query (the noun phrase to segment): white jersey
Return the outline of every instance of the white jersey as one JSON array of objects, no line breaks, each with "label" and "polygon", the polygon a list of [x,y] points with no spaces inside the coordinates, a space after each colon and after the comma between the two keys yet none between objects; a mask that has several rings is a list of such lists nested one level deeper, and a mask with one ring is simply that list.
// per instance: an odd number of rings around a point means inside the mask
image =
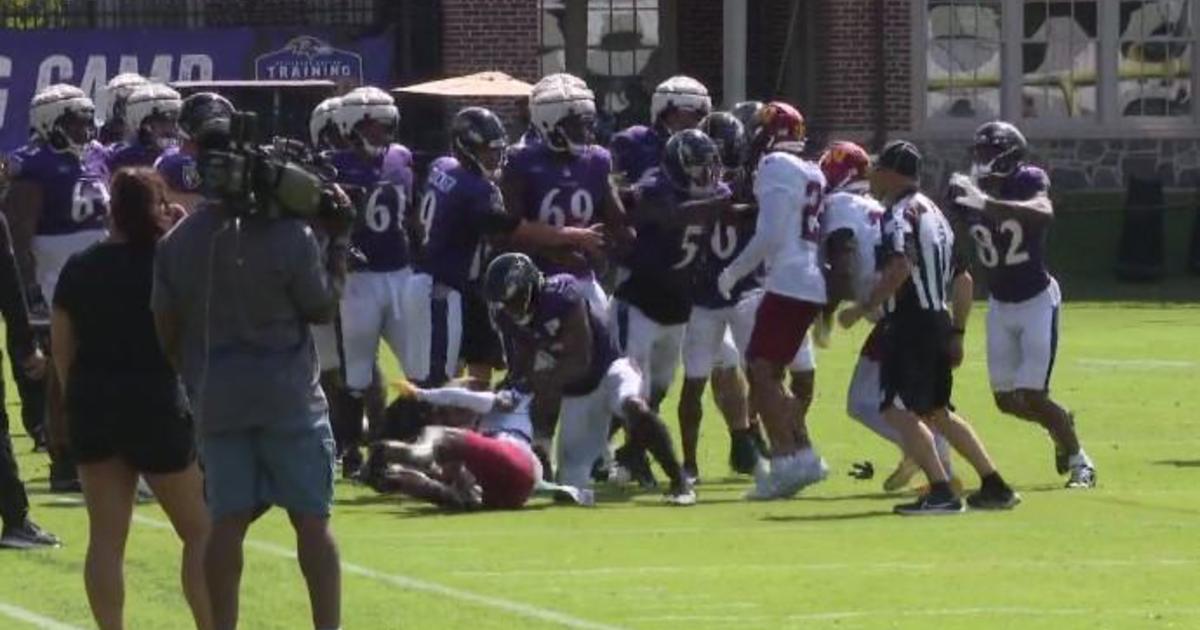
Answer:
[{"label": "white jersey", "polygon": [[754,184],[754,192],[759,208],[755,234],[743,252],[727,268],[735,278],[742,278],[764,262],[767,272],[765,287],[768,292],[818,304],[826,303],[826,289],[824,276],[820,266],[820,218],[823,205],[824,177],[818,166],[788,153],[778,152],[769,154],[760,161]]},{"label": "white jersey", "polygon": [[823,244],[836,230],[849,229],[853,234],[857,254],[854,287],[856,300],[861,303],[866,302],[877,278],[876,252],[881,243],[880,223],[885,210],[881,203],[868,195],[866,182],[855,182],[832,192],[826,196],[824,211],[821,218],[821,239]]}]

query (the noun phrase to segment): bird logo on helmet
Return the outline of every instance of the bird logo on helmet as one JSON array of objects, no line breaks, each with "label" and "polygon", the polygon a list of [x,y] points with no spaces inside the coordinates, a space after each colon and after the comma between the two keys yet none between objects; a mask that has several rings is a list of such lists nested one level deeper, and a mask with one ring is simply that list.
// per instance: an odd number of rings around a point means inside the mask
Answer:
[{"label": "bird logo on helmet", "polygon": [[36,94],[31,103],[30,114],[30,123],[34,136],[55,152],[67,152],[81,155],[84,149],[95,138],[95,106],[91,99],[79,88],[66,84],[55,84],[45,88]]},{"label": "bird logo on helmet", "polygon": [[469,107],[457,112],[451,124],[452,145],[456,156],[460,162],[473,166],[481,174],[493,180],[498,179],[507,145],[507,134],[502,122],[496,114],[488,109],[480,107]]},{"label": "bird logo on helmet", "polygon": [[594,129],[596,117],[595,97],[592,91],[579,79],[570,75],[558,74],[545,78],[536,85],[531,96],[530,107],[531,122],[547,146],[556,152],[580,155],[594,142]]},{"label": "bird logo on helmet", "polygon": [[126,106],[127,138],[142,144],[157,146],[161,150],[177,143],[178,121],[182,106],[182,100],[178,92],[163,84],[148,83],[134,89],[127,99]]},{"label": "bird logo on helmet", "polygon": [[803,151],[807,131],[805,118],[795,107],[780,101],[773,101],[764,106],[754,117],[757,129],[753,143],[763,151],[778,150]]},{"label": "bird logo on helmet", "polygon": [[971,177],[976,181],[989,177],[1006,177],[1017,171],[1028,151],[1028,144],[1024,136],[1016,126],[1004,121],[993,121],[984,124],[976,130],[972,154]]},{"label": "bird logo on helmet", "polygon": [[526,325],[531,321],[533,313],[532,305],[534,293],[541,288],[544,281],[543,275],[528,256],[518,253],[507,253],[499,256],[489,264],[484,276],[484,294],[491,310],[504,313],[519,325]]},{"label": "bird logo on helmet", "polygon": [[332,97],[324,100],[317,105],[310,115],[309,124],[310,139],[312,147],[318,151],[343,148],[345,140],[334,120],[334,113],[341,105],[341,99],[337,97]]},{"label": "bird logo on helmet", "polygon": [[391,95],[378,87],[366,86],[354,90],[341,97],[341,104],[333,111],[333,119],[340,132],[352,145],[371,157],[381,157],[392,143],[400,121],[400,114]]},{"label": "bird logo on helmet", "polygon": [[831,144],[820,157],[819,165],[825,177],[828,191],[836,190],[848,184],[865,179],[870,166],[870,157],[864,148],[855,143],[846,141],[836,141]]},{"label": "bird logo on helmet", "polygon": [[718,148],[715,142],[701,130],[689,129],[674,134],[667,142],[663,156],[663,171],[674,186],[694,198],[705,198],[714,195],[721,180],[721,162]]}]

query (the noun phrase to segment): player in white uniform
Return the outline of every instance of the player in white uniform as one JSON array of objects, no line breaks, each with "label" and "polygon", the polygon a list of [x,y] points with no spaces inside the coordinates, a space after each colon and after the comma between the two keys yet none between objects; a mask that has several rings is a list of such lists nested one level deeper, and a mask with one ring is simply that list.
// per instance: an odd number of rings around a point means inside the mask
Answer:
[{"label": "player in white uniform", "polygon": [[784,387],[784,371],[801,347],[809,329],[826,302],[826,286],[820,258],[820,218],[826,182],[818,166],[797,156],[804,146],[805,125],[803,116],[792,106],[773,101],[759,113],[760,124],[753,144],[766,153],[759,164],[754,189],[759,211],[754,237],[743,252],[718,276],[718,288],[727,295],[737,282],[765,262],[767,270],[764,295],[757,309],[747,353],[750,364],[751,391],[771,441],[771,471],[756,475],[756,486],[746,497],[755,501],[790,497],[806,486],[825,479],[828,468],[812,447],[801,403]]},{"label": "player in white uniform", "polygon": [[[867,177],[871,159],[862,147],[851,142],[833,142],[822,155],[819,163],[827,182],[825,205],[821,220],[821,239],[830,268],[841,272],[828,275],[829,305],[825,313],[831,314],[842,299],[863,303],[868,299],[877,279],[876,251],[881,244],[880,223],[886,209],[870,195]],[[847,393],[847,413],[874,433],[896,445],[901,450],[902,462],[884,483],[884,490],[890,492],[902,489],[920,468],[903,455],[903,445],[898,431],[885,421],[880,410],[882,399],[880,372],[883,349],[877,327],[872,332],[861,349]],[[943,464],[949,471],[950,461],[949,446],[939,432],[935,434],[935,445]],[[879,314],[871,314],[871,322],[877,322]]]}]

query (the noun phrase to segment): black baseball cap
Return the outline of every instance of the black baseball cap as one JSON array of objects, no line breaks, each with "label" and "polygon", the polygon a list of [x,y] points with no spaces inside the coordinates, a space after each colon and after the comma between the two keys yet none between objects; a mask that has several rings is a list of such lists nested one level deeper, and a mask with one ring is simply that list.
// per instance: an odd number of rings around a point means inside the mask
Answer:
[{"label": "black baseball cap", "polygon": [[874,163],[875,168],[889,170],[906,177],[913,179],[918,179],[923,157],[915,145],[905,140],[894,140],[885,145],[883,149],[876,157]]}]

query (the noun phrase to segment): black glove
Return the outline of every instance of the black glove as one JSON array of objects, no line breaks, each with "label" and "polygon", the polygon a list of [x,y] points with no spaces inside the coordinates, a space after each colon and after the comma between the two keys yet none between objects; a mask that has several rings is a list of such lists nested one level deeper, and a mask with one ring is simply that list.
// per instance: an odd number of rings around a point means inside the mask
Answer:
[{"label": "black glove", "polygon": [[852,463],[851,471],[847,474],[852,477],[858,480],[863,481],[872,479],[874,477],[875,471],[872,463],[868,460],[864,460],[863,462],[858,462]]}]

